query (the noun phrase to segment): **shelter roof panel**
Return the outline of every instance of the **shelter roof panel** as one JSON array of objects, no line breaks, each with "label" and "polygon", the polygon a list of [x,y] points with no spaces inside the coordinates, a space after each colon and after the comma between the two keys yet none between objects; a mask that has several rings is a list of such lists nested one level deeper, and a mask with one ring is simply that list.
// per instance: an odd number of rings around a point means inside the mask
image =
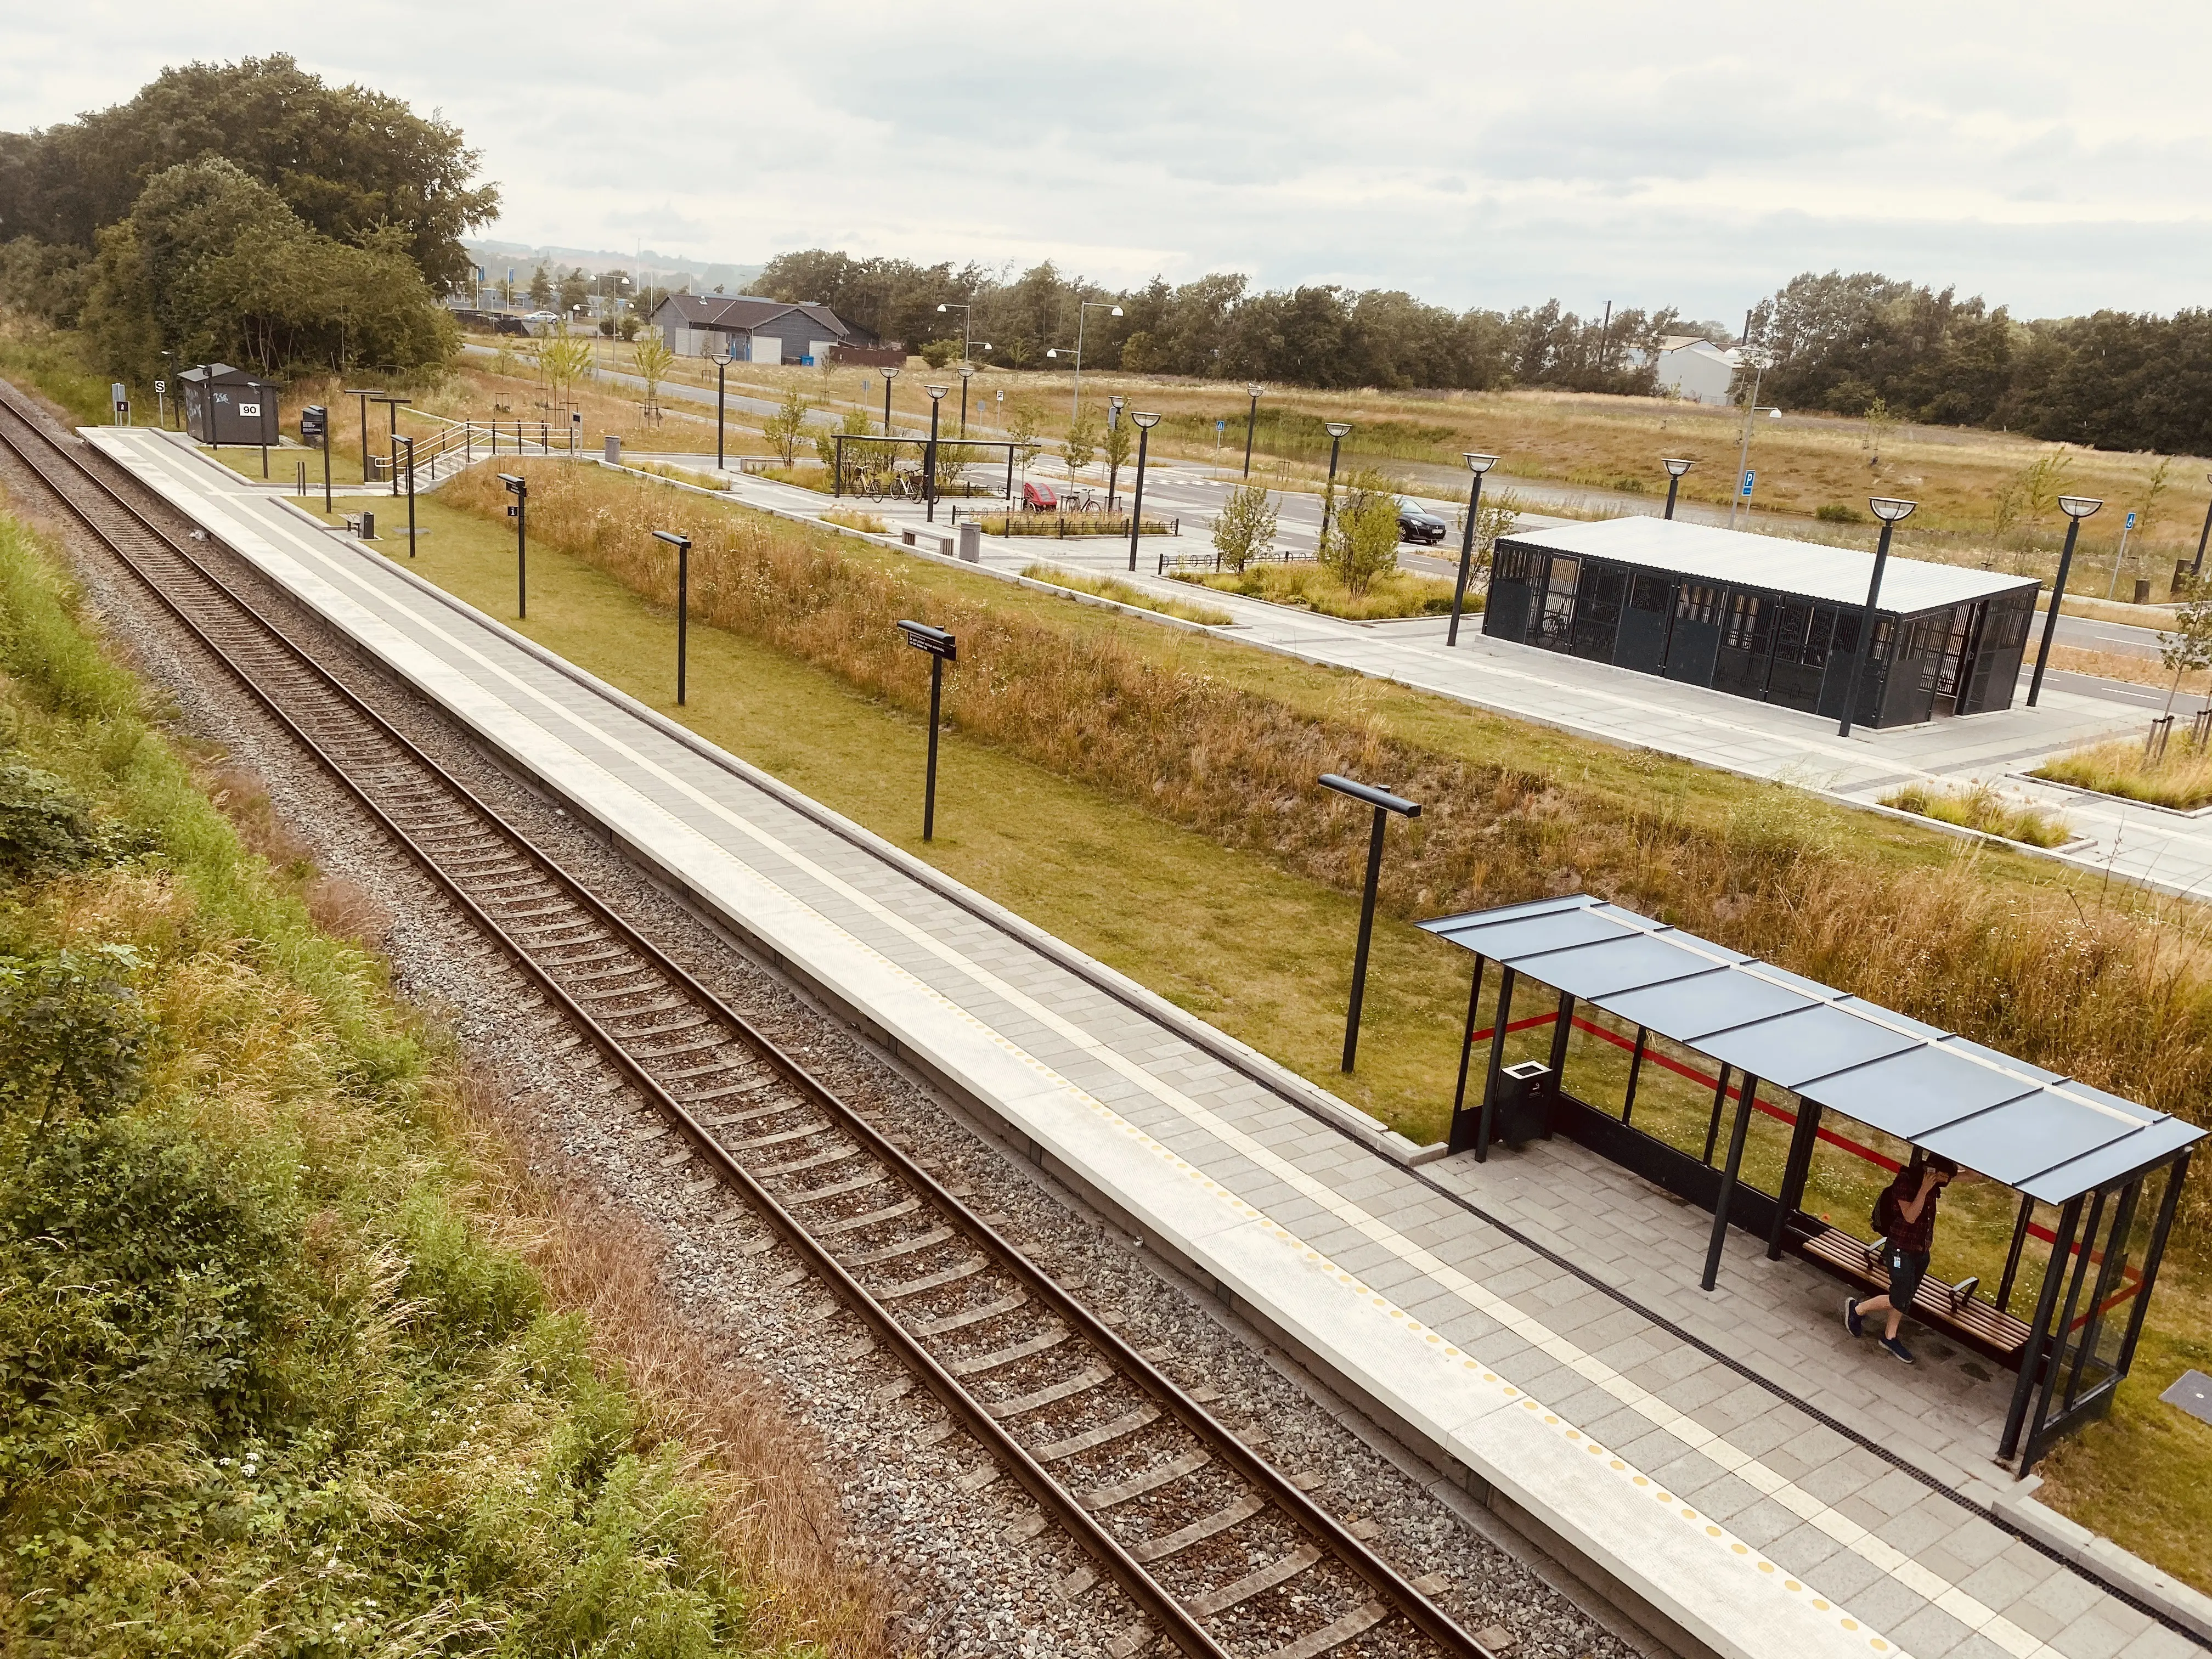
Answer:
[{"label": "shelter roof panel", "polygon": [[1676,945],[1666,935],[1616,933],[1613,937],[1522,958],[1527,971],[1562,990],[1584,999],[1599,999],[1641,988],[1656,986],[1702,974],[1719,965]]},{"label": "shelter roof panel", "polygon": [[2151,1167],[2183,1152],[2203,1134],[2185,1121],[2168,1117],[2027,1180],[2019,1189],[2042,1201],[2057,1205],[2071,1196]]},{"label": "shelter roof panel", "polygon": [[1915,1039],[1827,1005],[1819,1005],[1719,1033],[1700,1045],[1705,1051],[1759,1078],[1793,1090],[1820,1078],[1917,1046]]},{"label": "shelter roof panel", "polygon": [[1815,1006],[1813,1000],[1796,992],[1748,975],[1736,974],[1723,964],[1700,975],[1623,994],[1595,999],[1609,1012],[1692,1047],[1713,1033],[1759,1019]]},{"label": "shelter roof panel", "polygon": [[2090,1110],[2046,1088],[1919,1136],[1916,1144],[2017,1188],[2034,1177],[2106,1147],[2136,1132],[2139,1127]]},{"label": "shelter roof panel", "polygon": [[1822,1105],[1865,1122],[1879,1122],[1902,1139],[1912,1139],[1966,1116],[2032,1092],[2038,1085],[2029,1079],[1981,1064],[1941,1044],[1924,1043],[1820,1079],[1814,1092]]}]

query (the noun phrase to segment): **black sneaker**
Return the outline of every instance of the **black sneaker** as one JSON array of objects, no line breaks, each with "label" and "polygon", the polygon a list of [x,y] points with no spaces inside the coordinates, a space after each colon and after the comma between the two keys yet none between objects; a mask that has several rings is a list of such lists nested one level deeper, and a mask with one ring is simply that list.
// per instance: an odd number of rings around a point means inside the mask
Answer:
[{"label": "black sneaker", "polygon": [[1844,1322],[1850,1335],[1856,1339],[1863,1337],[1864,1334],[1863,1327],[1857,1312],[1857,1302],[1856,1298],[1847,1297],[1844,1304]]},{"label": "black sneaker", "polygon": [[1883,1337],[1880,1345],[1893,1358],[1909,1366],[1917,1363],[1915,1355],[1899,1339],[1889,1337]]}]

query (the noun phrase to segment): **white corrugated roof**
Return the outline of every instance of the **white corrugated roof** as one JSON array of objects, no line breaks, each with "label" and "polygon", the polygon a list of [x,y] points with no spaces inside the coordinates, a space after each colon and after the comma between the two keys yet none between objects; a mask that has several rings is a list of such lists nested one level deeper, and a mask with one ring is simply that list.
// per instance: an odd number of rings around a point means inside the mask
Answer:
[{"label": "white corrugated roof", "polygon": [[[1501,538],[1503,544],[1594,557],[1711,581],[1763,588],[1822,603],[1863,605],[1875,561],[1868,552],[1649,516],[1635,516],[1560,526]],[[1893,553],[1885,571],[1879,607],[1885,612],[1906,616],[2038,585],[2033,579],[1902,558]]]}]

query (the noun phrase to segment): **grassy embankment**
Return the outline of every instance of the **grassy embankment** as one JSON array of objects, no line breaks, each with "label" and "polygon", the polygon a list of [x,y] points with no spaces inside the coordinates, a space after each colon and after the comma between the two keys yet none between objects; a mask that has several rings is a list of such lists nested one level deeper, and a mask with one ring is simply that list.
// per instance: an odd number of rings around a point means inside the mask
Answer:
[{"label": "grassy embankment", "polygon": [[81,624],[57,565],[14,519],[0,518],[0,1650],[32,1655],[471,1650],[603,1655],[876,1652],[881,1628],[872,1591],[834,1560],[835,1509],[770,1403],[720,1372],[658,1306],[651,1246],[585,1198],[542,1188],[496,1126],[488,1089],[392,1000],[372,951],[331,930],[382,931],[373,901],[315,872],[242,775],[199,773],[152,722],[146,697]]},{"label": "grassy embankment", "polygon": [[2188,811],[2212,802],[2212,752],[2191,744],[2185,738],[2171,740],[2166,752],[2154,761],[2145,761],[2145,743],[2132,738],[2115,740],[2064,755],[2035,769],[2031,775],[2130,799]]},{"label": "grassy embankment", "polygon": [[[1392,920],[1586,888],[2017,1053],[2195,1116],[2212,1077],[2212,993],[2200,912],[2046,865],[1659,757],[1589,744],[1393,686],[1088,610],[641,483],[533,465],[532,635],[672,715],[672,568],[642,541],[648,526],[694,536],[690,726],[1419,1138],[1440,1133],[1450,1097],[1467,958],[1407,927],[1378,933],[1358,1077],[1335,1073],[1365,821],[1314,787],[1323,769],[1385,780],[1429,805],[1422,820],[1392,830],[1382,909]],[[2057,1464],[2087,1486],[2141,1474],[2147,1434],[2171,1457],[2174,1435],[2206,1478],[2169,1495],[2190,1524],[2117,1535],[2212,1584],[2212,1431],[2163,1424],[2166,1358],[2198,1352],[2202,1261],[2180,1243],[2122,1420],[2070,1444]],[[471,477],[430,504],[441,532],[416,570],[499,616],[511,614],[512,550],[494,487]],[[949,676],[938,840],[918,840],[923,676],[891,624],[915,614],[959,632],[963,662]],[[1950,1200],[1936,1271],[1996,1283],[2009,1230],[2011,1195],[1976,1182]],[[1695,1154],[1708,1128],[1711,1086],[1646,1067],[1638,1122]],[[1844,1150],[1821,1146],[1809,1202],[1857,1228],[1886,1172]],[[1578,1030],[1567,1071],[1577,1091],[1601,1102],[1626,1080],[1626,1049]],[[1785,1147],[1784,1125],[1757,1119],[1746,1167],[1770,1188]],[[1550,1039],[1542,1029],[1516,1034],[1508,1059],[1539,1057]],[[2188,1200],[2193,1226],[2207,1208],[2201,1184]],[[1860,1130],[1877,1155],[1905,1149]]]}]

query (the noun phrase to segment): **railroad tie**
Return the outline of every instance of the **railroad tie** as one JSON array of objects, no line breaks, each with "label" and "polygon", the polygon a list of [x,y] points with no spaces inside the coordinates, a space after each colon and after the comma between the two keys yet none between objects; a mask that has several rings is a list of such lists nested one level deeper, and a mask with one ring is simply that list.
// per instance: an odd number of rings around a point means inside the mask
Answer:
[{"label": "railroad tie", "polygon": [[1093,1365],[1068,1378],[1024,1395],[986,1404],[985,1408],[995,1419],[1006,1420],[1085,1392],[1110,1379],[1111,1372]]},{"label": "railroad tie", "polygon": [[816,1203],[884,1183],[888,1178],[887,1173],[880,1169],[874,1169],[842,1182],[819,1188],[806,1189],[783,1196],[781,1200],[786,1208],[792,1209]]},{"label": "railroad tie", "polygon": [[1018,1310],[1029,1301],[1028,1292],[1018,1289],[1010,1294],[982,1305],[919,1323],[908,1328],[912,1334],[919,1338],[930,1338],[989,1321]]},{"label": "railroad tie", "polygon": [[1369,1601],[1322,1628],[1295,1640],[1264,1656],[1264,1659],[1319,1659],[1382,1621],[1389,1615],[1381,1603]]},{"label": "railroad tie", "polygon": [[1080,1500],[1087,1509],[1097,1512],[1127,1501],[1196,1471],[1212,1462],[1212,1452],[1200,1447],[1117,1484],[1098,1487],[1082,1496]]},{"label": "railroad tie", "polygon": [[974,1256],[938,1273],[891,1285],[871,1292],[878,1302],[895,1300],[918,1294],[953,1283],[982,1271],[990,1265],[986,1257]]},{"label": "railroad tie", "polygon": [[1240,1604],[1283,1583],[1315,1565],[1320,1559],[1320,1550],[1310,1545],[1304,1545],[1288,1554],[1226,1585],[1183,1603],[1189,1612],[1200,1618],[1209,1617]]},{"label": "railroad tie", "polygon": [[824,1121],[817,1121],[811,1125],[746,1139],[728,1143],[726,1149],[734,1154],[759,1151],[802,1139],[807,1139],[830,1132],[833,1126]]},{"label": "railroad tie", "polygon": [[860,1149],[855,1145],[850,1145],[805,1158],[751,1171],[757,1179],[802,1171],[810,1169],[849,1160],[860,1155]]},{"label": "railroad tie", "polygon": [[1131,1547],[1130,1553],[1139,1564],[1164,1559],[1255,1515],[1266,1507],[1265,1501],[1255,1494],[1248,1496],[1168,1535]]},{"label": "railroad tie", "polygon": [[1141,1406],[1110,1423],[1042,1448],[1033,1454],[1040,1462],[1056,1462],[1109,1443],[1139,1431],[1159,1417],[1158,1408],[1148,1404]]},{"label": "railroad tie", "polygon": [[814,1237],[818,1239],[862,1230],[914,1212],[921,1206],[921,1199],[909,1197],[890,1206],[811,1229]]},{"label": "railroad tie", "polygon": [[945,1370],[956,1377],[976,1376],[1019,1359],[1048,1351],[1066,1340],[1071,1333],[1066,1327],[1056,1325],[1045,1333],[1014,1346],[965,1359],[945,1362]]},{"label": "railroad tie", "polygon": [[940,1224],[923,1233],[876,1249],[840,1258],[841,1265],[851,1268],[876,1265],[909,1255],[934,1246],[955,1237],[955,1229]]}]

